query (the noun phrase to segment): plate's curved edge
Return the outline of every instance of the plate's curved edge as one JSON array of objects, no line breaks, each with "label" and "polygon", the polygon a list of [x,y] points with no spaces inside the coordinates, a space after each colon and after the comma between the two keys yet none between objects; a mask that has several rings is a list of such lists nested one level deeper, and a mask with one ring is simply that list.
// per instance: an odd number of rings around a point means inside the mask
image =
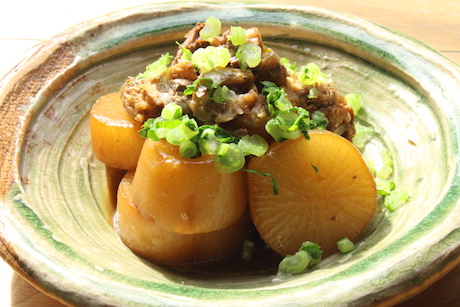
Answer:
[{"label": "plate's curved edge", "polygon": [[[9,248],[6,248],[7,251],[6,252],[7,255],[13,256],[14,255],[13,253],[15,252],[10,252],[12,251],[7,249]],[[3,257],[4,255],[1,248],[0,251],[0,255],[1,253]],[[24,102],[24,98],[19,101],[22,101],[24,104],[25,106],[26,102]],[[21,115],[17,117],[20,118],[26,114],[21,114]],[[75,65],[74,61],[73,63],[74,58],[73,60],[72,58],[72,65]],[[62,52],[66,53],[66,51],[65,50],[61,50]],[[65,57],[62,60],[70,59]],[[3,105],[2,104],[2,109],[0,109],[1,112],[3,109]],[[4,194],[5,193],[1,193],[2,197]],[[69,62],[65,62],[62,64],[67,63]],[[63,47],[65,48],[65,46],[60,46]],[[2,183],[2,187],[4,186]],[[79,70],[81,68],[80,66]],[[0,113],[0,114],[4,114],[2,113]],[[68,67],[70,66],[65,66]],[[76,69],[75,66],[74,68]],[[29,97],[30,98],[33,96]],[[7,100],[10,101],[12,100]],[[0,221],[1,223],[1,218]],[[27,279],[27,274],[26,277]],[[45,65],[44,63],[43,65]],[[69,73],[71,73],[70,71]],[[19,107],[18,109],[20,109]],[[1,156],[0,158],[2,158]],[[20,267],[19,269],[21,269]],[[2,182],[3,184],[3,181]],[[33,284],[33,281],[32,282]]]},{"label": "plate's curved edge", "polygon": [[429,277],[419,284],[411,288],[406,291],[390,297],[381,303],[375,306],[382,307],[390,307],[404,302],[416,296],[421,293],[436,282],[442,278],[455,268],[456,266],[460,265],[460,250],[457,257],[446,264],[444,268],[434,273]]},{"label": "plate's curved edge", "polygon": [[36,289],[42,293],[65,305],[70,306],[68,301],[62,298],[58,295],[49,290],[38,282],[30,273],[20,258],[17,254],[14,248],[8,239],[10,235],[5,228],[5,217],[2,212],[4,209],[2,204],[0,200],[0,258],[12,268],[14,272]]}]

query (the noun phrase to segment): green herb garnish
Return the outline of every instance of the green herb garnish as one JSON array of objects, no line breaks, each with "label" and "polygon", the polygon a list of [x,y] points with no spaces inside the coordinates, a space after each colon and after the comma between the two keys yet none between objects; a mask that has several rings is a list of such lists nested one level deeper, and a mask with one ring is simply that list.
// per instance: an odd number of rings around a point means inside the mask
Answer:
[{"label": "green herb garnish", "polygon": [[267,104],[269,112],[273,117],[267,122],[265,127],[267,132],[279,143],[288,139],[295,139],[303,135],[309,140],[308,130],[315,129],[323,129],[328,125],[328,120],[322,112],[316,111],[310,120],[310,114],[306,109],[299,107],[293,107],[291,103],[287,98],[284,89],[279,87],[275,83],[268,81],[261,81],[264,86],[262,91],[266,97]]},{"label": "green herb garnish", "polygon": [[199,96],[200,98],[205,95],[209,95],[210,99],[218,103],[225,103],[226,101],[234,99],[236,95],[236,93],[228,88],[226,85],[220,86],[220,82],[215,82],[210,78],[201,78],[196,80],[191,84],[187,86],[183,93],[184,96],[195,95]]},{"label": "green herb garnish", "polygon": [[300,67],[298,75],[298,80],[304,84],[307,85],[312,85],[318,83],[322,83],[326,81],[327,81],[327,75],[321,72],[321,70],[317,64],[313,63],[308,63],[307,65]]},{"label": "green herb garnish", "polygon": [[182,157],[187,159],[199,157],[202,155],[215,155],[216,169],[220,172],[225,173],[229,173],[240,170],[245,165],[245,157],[254,154],[262,156],[269,147],[264,138],[257,135],[247,136],[240,138],[232,135],[224,129],[217,125],[206,125],[198,126],[197,122],[186,114],[182,115],[182,108],[173,102],[164,107],[160,116],[155,118],[151,118],[146,121],[140,131],[141,136],[156,141],[164,139],[170,144],[179,146],[179,150]]},{"label": "green herb garnish", "polygon": [[215,37],[220,35],[221,31],[221,21],[218,19],[212,16],[211,16],[207,18],[205,22],[205,26],[201,29],[199,34],[201,38],[205,40],[209,40]]},{"label": "green herb garnish", "polygon": [[262,51],[260,47],[252,43],[248,42],[245,43],[241,45],[240,45],[235,55],[238,60],[239,65],[240,69],[244,70],[248,67],[250,68],[254,68],[258,66],[260,64]]},{"label": "green herb garnish", "polygon": [[323,253],[318,244],[307,241],[303,243],[298,252],[293,255],[286,255],[280,263],[278,269],[278,273],[289,274],[297,274],[302,273],[311,268],[315,264],[319,263],[322,257],[322,253]]},{"label": "green herb garnish", "polygon": [[337,247],[339,251],[343,254],[347,253],[355,249],[355,246],[353,242],[347,238],[343,238],[337,242]]},{"label": "green herb garnish", "polygon": [[345,96],[345,101],[346,99],[348,105],[352,108],[354,115],[356,116],[361,108],[363,103],[362,100],[361,96],[359,94],[351,93],[346,95]]},{"label": "green herb garnish", "polygon": [[272,186],[274,194],[274,195],[278,195],[279,194],[279,190],[278,183],[276,179],[272,174],[268,173],[263,173],[259,171],[251,169],[240,169],[243,171],[247,171],[245,172],[256,174],[264,177],[268,177],[271,178],[272,182]]},{"label": "green herb garnish", "polygon": [[241,27],[236,27],[232,26],[230,29],[230,34],[228,37],[228,38],[234,46],[239,46],[245,44],[247,40],[246,37],[246,30]]},{"label": "green herb garnish", "polygon": [[136,79],[146,78],[147,79],[152,79],[156,78],[165,72],[171,60],[172,56],[168,53],[167,53],[165,54],[164,54],[156,61],[147,66],[145,72],[137,75]]},{"label": "green herb garnish", "polygon": [[226,67],[230,61],[231,55],[229,49],[222,47],[207,46],[206,48],[200,48],[195,51],[192,55],[191,60],[195,67],[199,69],[203,73],[208,72],[217,67]]}]

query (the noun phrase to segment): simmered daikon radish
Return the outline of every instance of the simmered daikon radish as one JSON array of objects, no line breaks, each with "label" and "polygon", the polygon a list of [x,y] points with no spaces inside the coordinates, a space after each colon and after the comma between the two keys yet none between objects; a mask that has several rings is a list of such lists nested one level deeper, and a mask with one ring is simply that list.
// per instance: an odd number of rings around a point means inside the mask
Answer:
[{"label": "simmered daikon radish", "polygon": [[138,132],[141,128],[141,125],[135,121],[127,114],[121,101],[119,93],[110,93],[99,98],[93,106],[90,113],[90,120],[91,136],[93,151],[97,159],[109,166],[120,169],[131,170],[135,169],[144,140]]},{"label": "simmered daikon radish", "polygon": [[185,234],[209,232],[225,228],[235,223],[247,209],[247,191],[246,174],[241,171],[225,174],[218,172],[215,167],[214,156],[203,156],[199,158],[187,159],[181,157],[178,146],[171,145],[164,140],[156,141],[146,140],[140,156],[136,172],[133,181],[133,200],[143,217],[154,219],[159,226],[169,231]]},{"label": "simmered daikon radish", "polygon": [[303,137],[279,143],[273,143],[263,157],[255,157],[250,160],[248,168],[273,175],[277,180],[279,187],[279,195],[274,195],[270,179],[254,174],[248,174],[250,208],[253,221],[261,236],[269,246],[281,255],[294,254],[305,240],[319,244],[326,257],[337,251],[336,242],[346,237],[354,241],[371,219],[376,211],[377,197],[375,181],[360,153],[353,144],[341,136],[325,130],[314,130],[309,133],[310,141]]},{"label": "simmered daikon radish", "polygon": [[153,219],[143,217],[134,206],[132,195],[132,184],[133,172],[128,172],[119,185],[118,192],[117,212],[114,223],[116,232],[126,246],[136,253],[144,257],[159,263],[174,265],[183,264],[209,262],[218,260],[234,254],[239,251],[243,244],[250,224],[250,219],[249,212],[245,213],[233,224],[223,229],[213,232],[198,234],[180,234],[168,231],[158,226]]}]

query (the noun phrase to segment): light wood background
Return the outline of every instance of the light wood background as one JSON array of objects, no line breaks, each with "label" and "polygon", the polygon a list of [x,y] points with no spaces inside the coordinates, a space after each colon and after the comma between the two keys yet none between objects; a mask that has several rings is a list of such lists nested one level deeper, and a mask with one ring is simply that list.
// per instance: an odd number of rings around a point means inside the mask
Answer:
[{"label": "light wood background", "polygon": [[[279,2],[285,4],[294,4],[327,8],[352,14],[362,17],[414,37],[433,47],[458,64],[460,64],[460,0],[454,0],[300,0],[284,0]],[[24,51],[41,41],[78,23],[116,10],[152,2],[146,0],[15,0],[2,2],[0,6],[0,76],[6,73],[19,59]],[[54,307],[63,305],[41,293],[16,274],[5,262],[0,259],[0,307],[35,307],[45,306]],[[460,306],[460,266],[458,266],[440,280],[415,297],[399,305],[403,307],[443,307]],[[277,2],[268,0],[265,2]]]}]

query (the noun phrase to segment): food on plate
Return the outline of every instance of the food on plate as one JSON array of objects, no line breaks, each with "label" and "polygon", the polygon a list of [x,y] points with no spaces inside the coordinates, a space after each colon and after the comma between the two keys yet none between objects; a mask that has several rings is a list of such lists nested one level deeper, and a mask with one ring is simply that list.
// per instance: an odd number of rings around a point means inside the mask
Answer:
[{"label": "food on plate", "polygon": [[[186,40],[179,46],[177,54],[174,58],[168,54],[163,55],[158,61],[147,66],[146,72],[136,77],[129,77],[121,89],[122,100],[129,114],[142,125],[147,119],[159,116],[164,106],[173,103],[179,105],[185,113],[196,119],[201,124],[216,124],[235,134],[258,134],[271,140],[264,126],[273,116],[263,90],[263,82],[272,82],[274,86],[281,87],[293,107],[300,107],[312,114],[316,111],[322,112],[328,119],[327,129],[343,136],[351,141],[355,133],[353,111],[347,104],[345,98],[335,87],[334,82],[329,82],[316,64],[310,63],[299,68],[297,72],[287,69],[277,53],[263,44],[261,34],[256,27],[245,30],[240,27],[232,27],[221,35],[206,39],[199,35],[207,23],[198,23],[186,36]],[[236,38],[235,28],[244,30],[242,42],[235,42]]]},{"label": "food on plate", "polygon": [[[337,242],[345,237],[353,241],[368,223],[376,210],[378,200],[375,181],[360,153],[351,142],[356,133],[354,112],[362,105],[354,102],[351,106],[319,66],[311,63],[298,67],[263,43],[261,34],[257,28],[230,27],[223,31],[219,20],[210,16],[205,23],[199,23],[186,34],[185,41],[178,45],[176,56],[164,54],[137,76],[128,77],[118,93],[111,93],[99,99],[91,113],[91,131],[95,156],[109,166],[129,170],[118,188],[117,212],[114,224],[121,239],[131,250],[151,260],[168,264],[203,262],[240,255],[247,261],[250,254],[259,259],[263,249],[252,241],[258,239],[281,257],[297,254],[279,264],[287,272],[299,272],[319,262],[323,253],[327,256],[337,252]],[[297,257],[305,260],[300,267],[295,267]]]},{"label": "food on plate", "polygon": [[204,233],[219,230],[227,227],[239,220],[247,208],[246,174],[242,172],[236,172],[225,174],[216,170],[214,157],[208,155],[193,159],[183,159],[179,153],[179,147],[170,144],[164,140],[154,141],[147,139],[142,150],[132,184],[133,200],[142,215],[155,221],[158,225],[166,230],[182,234]]},{"label": "food on plate", "polygon": [[374,179],[357,148],[347,140],[327,130],[313,130],[309,132],[310,139],[300,138],[279,143],[272,143],[266,154],[260,157],[254,157],[249,162],[248,168],[257,170],[261,172],[275,174],[279,185],[278,196],[271,193],[271,183],[264,178],[254,174],[248,174],[249,205],[254,223],[264,241],[281,255],[294,254],[305,241],[311,241],[320,245],[325,257],[337,252],[336,242],[347,236],[352,242],[360,234],[375,213],[377,194]]},{"label": "food on plate", "polygon": [[246,237],[250,222],[249,212],[246,212],[239,217],[237,221],[225,228],[219,230],[197,234],[181,234],[168,231],[161,227],[152,219],[141,215],[133,201],[133,192],[132,188],[133,172],[129,171],[123,178],[119,185],[117,201],[115,230],[125,245],[138,254],[155,261],[159,263],[172,265],[181,264],[211,262],[231,255],[241,247]]},{"label": "food on plate", "polygon": [[135,169],[144,141],[138,132],[141,128],[141,124],[137,123],[133,118],[128,115],[121,102],[119,93],[110,93],[98,99],[91,109],[90,116],[90,123],[92,144],[93,152],[97,158],[108,166],[120,169],[129,170]]}]

